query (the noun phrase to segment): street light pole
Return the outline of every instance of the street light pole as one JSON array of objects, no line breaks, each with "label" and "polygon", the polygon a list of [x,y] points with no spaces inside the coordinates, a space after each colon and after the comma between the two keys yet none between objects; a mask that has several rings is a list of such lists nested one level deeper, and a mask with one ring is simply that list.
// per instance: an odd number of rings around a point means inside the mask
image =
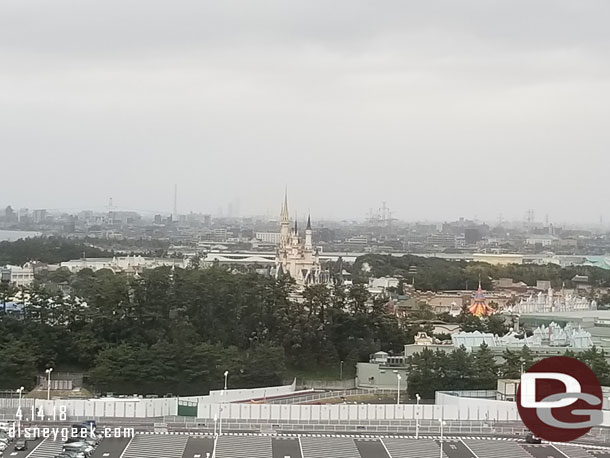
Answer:
[{"label": "street light pole", "polygon": [[344,361],[342,359],[340,362],[340,380],[343,380],[343,365]]},{"label": "street light pole", "polygon": [[440,453],[439,457],[442,458],[443,458],[443,428],[444,422],[441,417],[441,419],[439,419],[440,425]]},{"label": "street light pole", "polygon": [[21,434],[20,429],[21,423],[21,419],[23,415],[22,413],[21,404],[22,395],[24,388],[22,385],[18,390],[19,396],[18,403],[17,432],[18,436],[22,435]]},{"label": "street light pole", "polygon": [[400,403],[400,386],[401,378],[402,378],[400,374],[398,372],[397,377],[397,405],[401,404]]},{"label": "street light pole", "polygon": [[45,371],[47,374],[47,400],[50,400],[51,379],[51,374],[53,370],[53,368],[49,368]]},{"label": "street light pole", "polygon": [[416,439],[420,438],[419,437],[419,418],[420,412],[419,405],[421,397],[418,393],[414,396],[416,396]]},{"label": "street light pole", "polygon": [[222,402],[219,406],[219,436],[223,435],[222,434],[222,419],[223,405]]},{"label": "street light pole", "polygon": [[219,435],[222,435],[222,414],[224,406],[224,402],[227,402],[224,398],[227,394],[228,386],[228,376],[229,372],[227,369],[224,373],[224,389],[221,393],[221,396],[223,396],[223,399],[221,401],[219,407]]}]

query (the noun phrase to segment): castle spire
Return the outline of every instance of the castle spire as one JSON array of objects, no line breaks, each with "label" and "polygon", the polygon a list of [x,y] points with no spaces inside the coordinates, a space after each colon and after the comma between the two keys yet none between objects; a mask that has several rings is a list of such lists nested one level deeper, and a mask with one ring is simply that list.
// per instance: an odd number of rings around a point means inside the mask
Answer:
[{"label": "castle spire", "polygon": [[284,202],[282,206],[280,217],[281,221],[284,222],[290,221],[289,220],[288,200],[287,197],[287,188],[285,188],[285,197]]},{"label": "castle spire", "polygon": [[296,214],[295,215],[295,219],[294,230],[294,234],[297,235],[298,235],[298,218]]},{"label": "castle spire", "polygon": [[284,248],[289,245],[290,233],[290,220],[288,208],[287,189],[286,187],[284,201],[281,208],[280,217],[280,248]]},{"label": "castle spire", "polygon": [[305,249],[308,250],[312,250],[313,248],[312,232],[310,215],[309,213],[307,220],[307,225],[305,233]]}]

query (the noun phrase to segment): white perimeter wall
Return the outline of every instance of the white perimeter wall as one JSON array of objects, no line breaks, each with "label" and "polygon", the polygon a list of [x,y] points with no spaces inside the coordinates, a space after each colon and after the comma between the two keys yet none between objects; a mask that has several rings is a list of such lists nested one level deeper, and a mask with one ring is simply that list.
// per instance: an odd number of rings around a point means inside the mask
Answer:
[{"label": "white perimeter wall", "polygon": [[[62,407],[66,412],[68,417],[98,418],[102,417],[135,418],[173,416],[177,415],[179,401],[198,402],[198,418],[211,420],[215,417],[226,419],[243,420],[330,421],[359,421],[410,420],[418,418],[424,420],[520,421],[515,402],[453,396],[442,392],[436,392],[436,404],[400,404],[367,404],[357,405],[337,404],[315,405],[289,405],[234,403],[236,401],[295,393],[294,385],[246,390],[228,390],[226,394],[216,391],[207,396],[182,398],[138,399],[47,400],[36,400],[24,399],[22,403],[23,417],[31,417],[31,405],[43,409],[47,422],[53,415],[53,411],[58,421]],[[16,399],[0,399],[0,407],[6,412],[16,410]],[[610,411],[605,409],[603,426],[610,426]]]},{"label": "white perimeter wall", "polygon": [[205,396],[179,397],[180,401],[198,402],[200,404],[205,404],[227,402],[235,402],[267,398],[292,394],[296,392],[296,380],[290,385],[250,389],[222,390],[218,390],[210,391],[209,395]]},{"label": "white perimeter wall", "polygon": [[[178,398],[164,398],[162,399],[103,399],[81,400],[35,400],[34,404],[30,402],[22,407],[22,414],[24,418],[32,418],[31,407],[35,408],[35,415],[38,416],[38,410],[42,409],[45,421],[61,421],[60,413],[65,410],[67,417],[81,417],[94,418],[105,417],[138,418],[157,417],[177,415]],[[14,409],[16,415],[17,411],[13,403],[5,402],[13,400],[1,399],[0,408],[9,409]]]}]

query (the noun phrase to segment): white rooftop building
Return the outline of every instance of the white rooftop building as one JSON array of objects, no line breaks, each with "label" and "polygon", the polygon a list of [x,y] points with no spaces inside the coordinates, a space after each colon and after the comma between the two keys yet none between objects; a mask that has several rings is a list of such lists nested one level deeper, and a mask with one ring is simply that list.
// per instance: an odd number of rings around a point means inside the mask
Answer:
[{"label": "white rooftop building", "polygon": [[399,279],[392,277],[382,277],[378,278],[370,278],[368,288],[369,293],[374,294],[380,294],[386,291],[389,287],[396,288],[399,286]]},{"label": "white rooftop building", "polygon": [[2,271],[2,279],[13,285],[17,287],[26,287],[31,285],[35,278],[34,273],[34,266],[30,263],[25,263],[22,267],[9,265],[2,268],[0,268],[0,271]]},{"label": "white rooftop building", "polygon": [[148,258],[133,255],[133,256],[106,258],[86,258],[64,262],[60,263],[60,267],[64,267],[73,272],[77,272],[83,269],[90,269],[94,271],[105,269],[109,269],[115,272],[126,272],[137,273],[147,269],[152,269],[164,266],[174,266],[184,268],[188,267],[188,260],[179,259],[157,258]]},{"label": "white rooftop building", "polygon": [[593,345],[591,334],[579,326],[575,327],[568,323],[563,329],[559,324],[552,322],[548,327],[543,325],[535,329],[532,336],[520,336],[512,330],[504,336],[500,337],[489,333],[482,333],[478,331],[456,333],[451,336],[454,347],[458,347],[463,346],[469,349],[480,347],[484,343],[491,348],[495,347],[520,348],[526,345],[531,348],[546,347],[561,347],[579,349],[584,349],[591,348]]},{"label": "white rooftop building", "polygon": [[550,287],[546,295],[541,292],[536,295],[530,295],[527,299],[523,299],[510,310],[514,313],[548,313],[561,312],[580,311],[597,310],[597,303],[586,298],[563,290],[557,294]]}]

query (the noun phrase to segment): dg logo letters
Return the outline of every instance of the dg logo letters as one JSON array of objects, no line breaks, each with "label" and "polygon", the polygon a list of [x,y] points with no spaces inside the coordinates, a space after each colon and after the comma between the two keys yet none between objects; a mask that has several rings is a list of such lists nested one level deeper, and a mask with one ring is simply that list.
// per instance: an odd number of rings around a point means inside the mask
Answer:
[{"label": "dg logo letters", "polygon": [[603,419],[602,408],[603,399],[601,386],[595,375],[587,365],[573,358],[559,356],[544,359],[533,365],[527,372],[522,375],[517,394],[517,404],[519,413],[523,422],[532,433],[546,440],[567,442],[574,440],[588,433],[592,427],[600,425]]}]

